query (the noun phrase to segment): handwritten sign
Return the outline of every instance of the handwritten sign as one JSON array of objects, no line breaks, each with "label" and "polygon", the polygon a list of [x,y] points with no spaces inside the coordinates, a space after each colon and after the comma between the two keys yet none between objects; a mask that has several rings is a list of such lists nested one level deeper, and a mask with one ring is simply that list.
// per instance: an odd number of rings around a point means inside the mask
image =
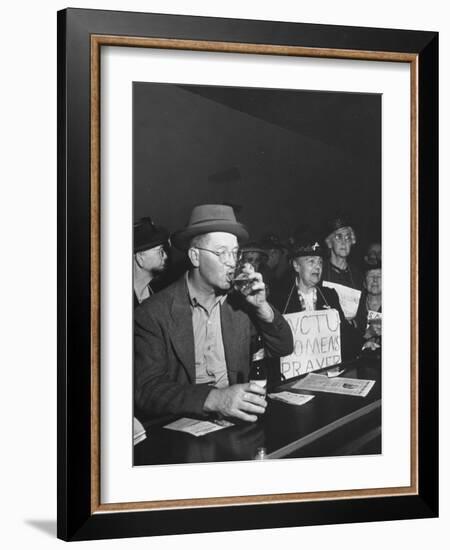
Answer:
[{"label": "handwritten sign", "polygon": [[382,317],[382,313],[377,311],[369,310],[368,311],[367,320],[370,324],[371,321],[380,321],[381,323]]},{"label": "handwritten sign", "polygon": [[325,310],[309,311],[286,314],[284,316],[292,330],[294,342],[294,349],[293,354],[280,358],[280,370],[283,377],[287,379],[337,364],[341,362],[340,318],[336,309],[327,309]]},{"label": "handwritten sign", "polygon": [[368,310],[367,317],[367,321],[366,330],[371,326],[380,328],[379,329],[380,332],[381,330],[382,316],[381,312],[374,311],[372,310]]},{"label": "handwritten sign", "polygon": [[358,308],[361,295],[361,291],[336,283],[327,281],[323,281],[323,286],[335,289],[338,295],[340,304],[342,308],[344,315],[347,320],[353,320],[356,316]]}]

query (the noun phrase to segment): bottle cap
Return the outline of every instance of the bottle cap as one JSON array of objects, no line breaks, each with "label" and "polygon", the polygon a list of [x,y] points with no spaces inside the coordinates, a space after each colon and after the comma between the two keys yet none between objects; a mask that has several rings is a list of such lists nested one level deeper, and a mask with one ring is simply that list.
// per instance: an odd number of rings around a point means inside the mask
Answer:
[{"label": "bottle cap", "polygon": [[258,450],[257,451],[255,456],[255,460],[264,460],[266,457],[266,448],[264,447],[260,447],[256,449]]}]

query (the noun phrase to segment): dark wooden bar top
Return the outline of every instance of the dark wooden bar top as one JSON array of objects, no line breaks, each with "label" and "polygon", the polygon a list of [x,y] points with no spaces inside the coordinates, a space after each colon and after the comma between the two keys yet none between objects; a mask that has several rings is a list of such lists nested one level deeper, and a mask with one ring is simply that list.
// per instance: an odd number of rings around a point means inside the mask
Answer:
[{"label": "dark wooden bar top", "polygon": [[378,359],[367,357],[345,365],[346,369],[341,377],[375,380],[375,384],[366,398],[303,390],[293,390],[289,387],[299,378],[289,380],[274,391],[287,390],[316,396],[301,407],[269,399],[266,413],[254,424],[242,423],[199,437],[166,429],[159,425],[147,427],[147,438],[134,447],[134,465],[177,464],[185,463],[218,462],[237,460],[254,460],[259,448],[264,447],[266,459],[311,457],[381,453],[381,363]]}]

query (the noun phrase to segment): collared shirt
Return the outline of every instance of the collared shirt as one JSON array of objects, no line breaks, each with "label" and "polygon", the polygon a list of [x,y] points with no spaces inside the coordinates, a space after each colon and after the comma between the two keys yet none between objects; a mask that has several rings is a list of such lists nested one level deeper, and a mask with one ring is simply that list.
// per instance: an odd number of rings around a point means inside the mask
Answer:
[{"label": "collared shirt", "polygon": [[192,316],[194,339],[196,384],[209,384],[220,389],[229,385],[221,328],[221,321],[220,312],[221,306],[226,299],[226,295],[218,296],[213,305],[209,310],[200,302],[195,290],[190,284],[186,274],[186,279]]},{"label": "collared shirt", "polygon": [[150,283],[148,283],[141,292],[139,295],[135,288],[135,292],[136,298],[137,299],[139,303],[141,303],[146,299],[152,295],[154,294],[154,292],[150,285]]}]

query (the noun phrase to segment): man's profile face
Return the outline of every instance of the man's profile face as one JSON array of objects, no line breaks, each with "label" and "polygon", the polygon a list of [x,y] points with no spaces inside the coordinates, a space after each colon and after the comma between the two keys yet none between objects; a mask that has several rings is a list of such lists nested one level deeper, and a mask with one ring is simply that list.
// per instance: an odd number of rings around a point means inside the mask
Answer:
[{"label": "man's profile face", "polygon": [[293,262],[293,266],[301,281],[305,286],[310,288],[316,286],[320,281],[322,274],[322,269],[323,261],[321,256],[305,256],[296,258]]},{"label": "man's profile face", "polygon": [[382,276],[381,269],[374,269],[367,272],[365,279],[365,284],[368,294],[377,295],[381,294],[382,290]]},{"label": "man's profile face", "polygon": [[327,243],[335,255],[339,257],[346,258],[350,253],[352,245],[353,239],[353,230],[349,227],[344,227],[337,230],[327,239]]},{"label": "man's profile face", "polygon": [[225,252],[224,259],[224,264],[219,257],[213,253],[205,250],[198,249],[198,264],[199,274],[204,284],[212,289],[216,291],[228,291],[231,287],[231,281],[233,278],[236,265],[236,260],[233,254],[237,255],[238,249],[238,241],[235,235],[223,232],[214,232],[207,234],[207,237],[201,246],[217,253]]},{"label": "man's profile face", "polygon": [[159,245],[150,249],[137,253],[138,258],[138,262],[142,269],[156,275],[164,272],[167,267],[168,256],[166,251],[163,245]]},{"label": "man's profile face", "polygon": [[245,262],[249,263],[254,267],[255,271],[259,272],[261,265],[266,262],[264,262],[265,256],[263,256],[260,252],[256,251],[250,251],[244,251],[242,254],[242,260]]},{"label": "man's profile face", "polygon": [[277,249],[272,249],[268,251],[268,254],[267,265],[270,269],[274,269],[279,264],[282,253],[281,250]]}]

